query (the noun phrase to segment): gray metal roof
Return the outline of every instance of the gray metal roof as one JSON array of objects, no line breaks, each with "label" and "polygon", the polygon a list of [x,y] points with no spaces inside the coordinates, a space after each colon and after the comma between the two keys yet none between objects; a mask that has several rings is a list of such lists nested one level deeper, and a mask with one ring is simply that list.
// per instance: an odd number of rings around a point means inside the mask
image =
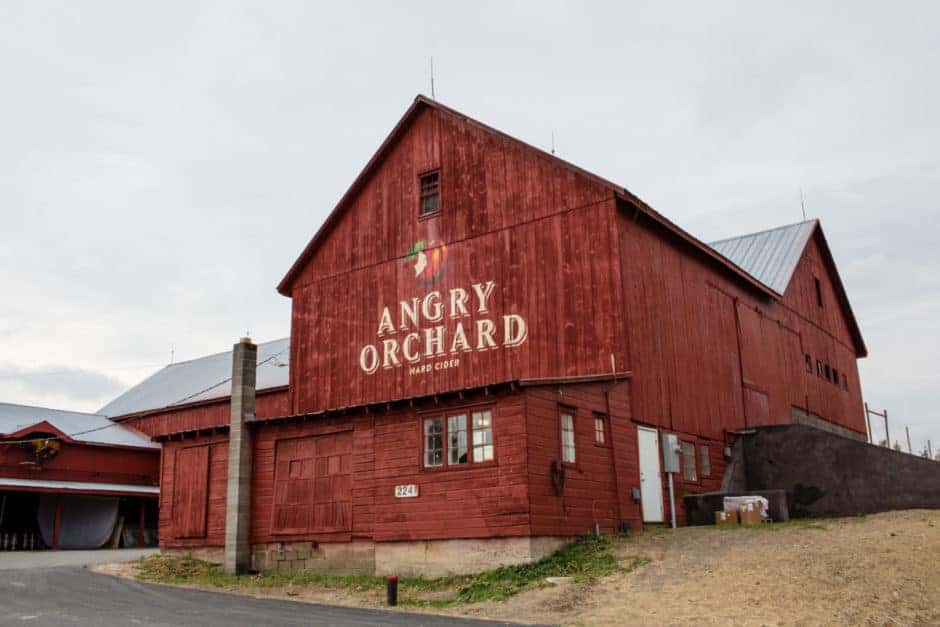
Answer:
[{"label": "gray metal roof", "polygon": [[[130,389],[99,410],[100,414],[113,417],[160,409],[182,404],[229,397],[231,393],[232,350],[169,365]],[[289,337],[258,344],[256,386],[258,390],[287,386],[289,379]]]},{"label": "gray metal roof", "polygon": [[147,436],[126,426],[114,423],[104,415],[93,414],[5,403],[0,403],[0,435],[6,435],[45,421],[64,434],[77,441],[98,444],[127,446],[143,448],[159,448],[159,444],[151,442]]},{"label": "gray metal roof", "polygon": [[772,290],[782,295],[787,287],[810,237],[818,224],[817,219],[802,222],[709,243],[712,248]]}]

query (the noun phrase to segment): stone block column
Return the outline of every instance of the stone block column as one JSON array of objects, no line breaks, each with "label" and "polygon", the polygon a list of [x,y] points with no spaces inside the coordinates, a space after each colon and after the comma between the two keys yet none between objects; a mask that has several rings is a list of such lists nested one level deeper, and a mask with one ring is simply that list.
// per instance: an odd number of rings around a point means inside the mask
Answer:
[{"label": "stone block column", "polygon": [[234,346],[231,394],[225,539],[224,560],[224,572],[232,574],[248,573],[250,566],[251,485],[252,467],[252,445],[251,428],[245,422],[255,418],[257,347],[250,338],[244,337]]}]

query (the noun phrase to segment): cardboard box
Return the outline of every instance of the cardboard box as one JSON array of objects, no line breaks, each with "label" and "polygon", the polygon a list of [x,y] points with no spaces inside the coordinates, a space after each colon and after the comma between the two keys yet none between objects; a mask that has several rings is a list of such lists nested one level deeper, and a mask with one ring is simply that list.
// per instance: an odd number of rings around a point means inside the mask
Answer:
[{"label": "cardboard box", "polygon": [[739,520],[738,512],[734,511],[715,511],[715,524],[718,526],[733,526],[738,524]]},{"label": "cardboard box", "polygon": [[754,503],[748,503],[740,507],[739,516],[740,524],[745,525],[761,524],[763,520],[761,514],[760,507]]}]

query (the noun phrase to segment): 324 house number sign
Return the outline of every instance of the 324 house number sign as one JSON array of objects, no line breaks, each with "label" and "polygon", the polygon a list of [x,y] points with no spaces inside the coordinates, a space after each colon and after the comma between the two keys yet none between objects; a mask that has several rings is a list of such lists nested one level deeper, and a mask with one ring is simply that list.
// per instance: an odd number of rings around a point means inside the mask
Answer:
[{"label": "324 house number sign", "polygon": [[417,485],[410,484],[408,485],[399,485],[395,486],[395,498],[409,498],[418,496],[418,489]]}]

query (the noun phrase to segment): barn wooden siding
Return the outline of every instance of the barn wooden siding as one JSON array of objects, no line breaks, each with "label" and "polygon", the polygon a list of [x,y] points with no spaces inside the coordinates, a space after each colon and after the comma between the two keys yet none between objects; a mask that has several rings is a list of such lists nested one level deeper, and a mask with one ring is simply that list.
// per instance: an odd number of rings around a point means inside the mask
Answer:
[{"label": "barn wooden siding", "polygon": [[[621,212],[619,223],[624,302],[624,333],[630,338],[629,367],[633,372],[633,418],[644,423],[724,442],[729,432],[750,426],[791,423],[791,407],[801,407],[848,428],[865,434],[855,349],[829,275],[819,258],[817,240],[812,240],[782,301],[773,301],[744,287],[740,282],[689,251],[648,221]],[[847,385],[837,385],[816,374],[815,362],[817,358],[845,373]],[[817,307],[814,276],[821,280],[824,307]],[[806,354],[813,360],[812,372],[806,370]]]},{"label": "barn wooden siding", "polygon": [[[292,287],[291,379],[292,413],[302,413],[518,379],[609,372],[611,352],[619,364],[625,359],[625,348],[614,312],[619,268],[614,256],[613,197],[609,190],[519,144],[431,109],[421,113],[357,196]],[[397,324],[399,302],[437,290],[446,295],[452,287],[471,291],[471,284],[491,280],[496,284],[490,313],[498,324],[501,314],[520,313],[531,329],[527,342],[518,348],[464,353],[459,367],[411,377],[406,366],[365,375],[358,366],[361,347],[374,342],[381,309],[389,305]],[[402,257],[416,240],[447,242],[445,277],[434,287],[421,287]],[[420,172],[440,167],[442,212],[429,218],[417,219],[417,185]],[[461,321],[470,328],[480,316],[474,311]],[[449,332],[455,323],[444,318]]]},{"label": "barn wooden siding", "polygon": [[[472,399],[376,413],[363,412],[329,418],[257,424],[254,447],[252,543],[303,541],[341,542],[359,539],[390,541],[542,535],[573,535],[590,532],[596,521],[608,532],[619,527],[620,516],[638,526],[639,509],[630,496],[631,483],[623,481],[619,500],[612,468],[614,463],[635,467],[635,455],[621,454],[616,445],[597,446],[594,442],[594,414],[613,414],[609,433],[625,448],[630,438],[629,405],[626,385],[581,385],[534,387]],[[227,447],[225,436],[165,441],[160,522],[162,547],[223,546]],[[493,412],[494,461],[457,467],[425,468],[422,462],[422,421],[426,417],[487,408]],[[578,462],[567,469],[566,486],[560,495],[551,484],[550,464],[561,457],[559,410],[564,407],[574,411]],[[395,498],[395,485],[417,484],[419,498]],[[613,389],[609,406],[604,392]]]},{"label": "barn wooden siding", "polygon": [[[230,422],[230,396],[224,398],[146,412],[140,414],[117,417],[116,421],[125,423],[151,437],[164,436],[171,434],[196,431],[228,426]],[[289,415],[288,393],[285,388],[258,391],[256,401],[256,415],[260,418],[266,418]]]},{"label": "barn wooden siding", "polygon": [[163,442],[160,487],[159,530],[160,546],[168,548],[180,548],[194,546],[223,546],[225,533],[225,510],[227,487],[228,436],[204,436]]},{"label": "barn wooden siding", "polygon": [[9,445],[0,446],[0,476],[11,478],[100,483],[128,484],[152,486],[157,485],[159,473],[159,450],[112,446],[99,446],[82,443],[63,442],[59,451],[55,456],[42,462],[41,468],[26,463],[34,460],[31,450],[19,446]]}]

